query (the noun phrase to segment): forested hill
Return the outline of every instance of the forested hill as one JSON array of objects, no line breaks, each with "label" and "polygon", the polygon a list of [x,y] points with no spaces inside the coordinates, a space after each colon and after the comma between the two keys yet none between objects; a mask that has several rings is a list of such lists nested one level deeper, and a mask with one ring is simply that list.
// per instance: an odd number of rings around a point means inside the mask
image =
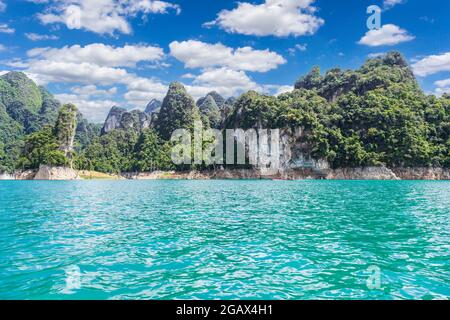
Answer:
[{"label": "forested hill", "polygon": [[[201,120],[205,126],[222,129],[229,128],[291,128],[302,127],[307,134],[293,144],[302,145],[305,153],[312,158],[326,160],[333,168],[346,167],[375,166],[402,167],[448,167],[450,163],[450,95],[439,97],[424,94],[404,58],[399,53],[394,52],[369,60],[358,70],[342,70],[337,68],[324,72],[315,67],[295,83],[295,90],[275,97],[250,91],[237,98],[226,99],[214,91],[195,102],[181,83],[172,83],[163,102],[151,101],[145,111],[128,111],[119,107],[113,108],[101,131],[99,127],[88,123],[79,115],[75,147],[74,164],[77,168],[113,173],[159,169],[188,169],[184,167],[175,167],[170,160],[170,134],[176,128],[191,128],[194,120]],[[18,168],[20,154],[24,152],[24,143],[29,142],[30,134],[42,133],[46,125],[54,125],[60,104],[44,89],[37,86],[23,74],[13,72],[0,77],[0,171]],[[44,143],[37,143],[34,152],[41,155]],[[32,169],[40,161],[32,161],[27,166]]]},{"label": "forested hill", "polygon": [[[61,105],[44,87],[38,86],[22,72],[10,72],[0,76],[0,172],[5,171],[11,171],[18,167],[19,158],[24,151],[26,136],[42,130],[47,126],[54,126],[56,122]],[[88,144],[94,135],[98,135],[99,127],[89,123],[83,118],[81,114],[78,114],[77,142],[80,148],[84,145]]]}]

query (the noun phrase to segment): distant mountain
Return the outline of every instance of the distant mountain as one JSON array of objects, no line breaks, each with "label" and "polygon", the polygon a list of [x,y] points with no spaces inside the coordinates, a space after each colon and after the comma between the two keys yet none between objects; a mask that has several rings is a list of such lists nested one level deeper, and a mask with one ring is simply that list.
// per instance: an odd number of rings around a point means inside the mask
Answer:
[{"label": "distant mountain", "polygon": [[187,92],[184,86],[180,82],[175,82],[170,84],[168,92],[163,101],[160,112],[158,114],[158,118],[155,124],[156,131],[160,134],[161,138],[165,140],[169,140],[174,130],[191,127],[196,119],[200,120],[200,114],[194,100]]},{"label": "distant mountain", "polygon": [[147,105],[144,112],[149,115],[150,115],[155,112],[159,111],[160,107],[161,107],[162,103],[161,101],[154,99],[152,99]]},{"label": "distant mountain", "polygon": [[[47,125],[54,126],[58,116],[58,112],[61,107],[61,103],[57,100],[43,87],[37,85],[22,72],[10,72],[0,76],[0,172],[13,170],[15,166],[23,144],[23,138],[27,135],[38,131],[42,129]],[[79,113],[78,118],[77,136],[75,142],[79,148],[89,144],[96,132],[95,125],[89,124]]]},{"label": "distant mountain", "polygon": [[223,98],[220,94],[215,91],[212,91],[202,98],[198,99],[197,104],[202,115],[205,120],[209,121],[210,126],[217,129],[221,128],[225,122],[226,118],[230,112],[236,100],[235,98],[231,97],[227,99]]},{"label": "distant mountain", "polygon": [[0,171],[9,170],[13,169],[16,160],[20,153],[21,139],[24,135],[38,131],[45,125],[55,123],[61,104],[44,88],[37,85],[23,73],[19,72],[10,72],[0,76]]},{"label": "distant mountain", "polygon": [[152,115],[145,112],[139,110],[127,111],[126,109],[114,106],[110,111],[105,122],[101,131],[102,135],[118,129],[129,130],[139,132],[149,127],[152,122]]}]

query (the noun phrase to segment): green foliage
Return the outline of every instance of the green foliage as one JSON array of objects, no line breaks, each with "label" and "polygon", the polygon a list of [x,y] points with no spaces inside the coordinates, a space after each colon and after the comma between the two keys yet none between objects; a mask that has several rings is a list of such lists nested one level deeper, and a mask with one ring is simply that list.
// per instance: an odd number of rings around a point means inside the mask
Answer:
[{"label": "green foliage", "polygon": [[[359,70],[343,70],[335,68],[322,75],[318,66],[296,82],[296,90],[275,97],[249,91],[237,99],[224,100],[219,94],[212,92],[198,101],[198,107],[180,83],[172,83],[159,111],[148,115],[142,112],[113,108],[100,136],[100,125],[89,124],[71,105],[64,106],[59,113],[60,105],[45,89],[39,88],[21,73],[12,73],[0,77],[0,171],[11,171],[17,168],[36,168],[41,164],[57,165],[70,163],[73,147],[77,152],[74,161],[76,168],[111,173],[189,168],[175,167],[170,158],[171,145],[169,141],[174,129],[192,129],[195,121],[202,120],[205,128],[291,128],[302,128],[303,135],[298,138],[301,151],[316,159],[325,159],[334,167],[380,166],[399,167],[441,166],[447,168],[450,164],[450,96],[445,94],[440,98],[423,94],[404,58],[398,53],[394,52],[368,61]],[[53,130],[46,124],[55,125]]]},{"label": "green foliage", "polygon": [[201,103],[199,106],[200,112],[201,113],[203,122],[208,124],[212,128],[220,128],[221,122],[221,115],[220,110],[212,95],[208,95]]},{"label": "green foliage", "polygon": [[171,159],[171,146],[169,142],[163,141],[153,129],[147,129],[142,132],[135,148],[136,156],[134,169],[143,172],[145,171],[164,170],[171,170],[175,168]]},{"label": "green foliage", "polygon": [[175,130],[180,129],[188,129],[192,128],[194,121],[200,119],[200,115],[197,107],[193,99],[186,91],[182,84],[175,82],[170,85],[169,90],[163,101],[156,123],[156,130],[161,137],[163,139],[168,141]]},{"label": "green foliage", "polygon": [[393,167],[404,166],[449,166],[449,117],[450,113],[448,96],[437,98],[433,96],[428,97],[423,94],[406,62],[400,54],[394,52],[378,58],[369,60],[361,69],[354,71],[329,70],[322,78],[319,68],[314,68],[311,72],[296,83],[297,90],[281,95],[277,98],[261,95],[254,92],[247,93],[240,97],[233,112],[228,119],[226,126],[232,128],[236,127],[247,128],[300,127],[304,129],[303,143],[307,152],[316,159],[326,159],[335,167],[377,166],[384,165]]},{"label": "green foliage", "polygon": [[7,108],[11,103],[20,102],[25,108],[32,113],[37,113],[42,106],[43,99],[40,91],[37,85],[23,73],[19,72],[10,72],[0,77],[0,92],[2,93],[0,96],[0,100]]},{"label": "green foliage", "polygon": [[135,146],[138,139],[138,135],[135,131],[114,130],[110,132],[94,139],[90,145],[75,158],[74,163],[75,167],[82,170],[91,170],[108,173],[117,173],[129,171],[133,171],[135,163]]},{"label": "green foliage", "polygon": [[31,134],[25,137],[23,150],[21,156],[18,161],[18,167],[22,169],[37,169],[41,164],[44,165],[60,166],[68,163],[63,151],[60,150],[58,141],[53,132],[53,127],[47,126],[40,131]]}]

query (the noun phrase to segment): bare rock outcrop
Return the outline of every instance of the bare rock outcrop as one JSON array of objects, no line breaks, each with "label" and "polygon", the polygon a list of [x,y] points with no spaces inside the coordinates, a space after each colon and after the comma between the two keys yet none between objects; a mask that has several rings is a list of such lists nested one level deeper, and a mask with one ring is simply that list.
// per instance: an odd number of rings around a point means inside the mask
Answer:
[{"label": "bare rock outcrop", "polygon": [[364,168],[344,168],[340,169],[330,170],[326,177],[327,180],[400,180],[391,169],[384,167],[366,167]]},{"label": "bare rock outcrop", "polygon": [[66,167],[54,167],[43,165],[41,165],[38,171],[34,177],[34,180],[79,180],[81,179],[76,171],[70,168]]}]

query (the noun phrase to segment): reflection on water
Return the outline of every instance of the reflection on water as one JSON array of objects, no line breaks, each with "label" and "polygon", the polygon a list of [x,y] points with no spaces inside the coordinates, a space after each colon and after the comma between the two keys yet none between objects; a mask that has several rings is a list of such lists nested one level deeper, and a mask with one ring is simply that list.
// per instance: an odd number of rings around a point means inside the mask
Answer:
[{"label": "reflection on water", "polygon": [[[379,182],[337,181],[109,181],[41,182],[0,182],[0,298],[51,299],[234,299],[283,299],[340,298],[385,299],[394,298],[425,299],[450,297],[449,243],[450,237],[450,182],[411,182],[401,181]],[[380,270],[379,286],[369,289],[368,284],[373,270]]]}]

